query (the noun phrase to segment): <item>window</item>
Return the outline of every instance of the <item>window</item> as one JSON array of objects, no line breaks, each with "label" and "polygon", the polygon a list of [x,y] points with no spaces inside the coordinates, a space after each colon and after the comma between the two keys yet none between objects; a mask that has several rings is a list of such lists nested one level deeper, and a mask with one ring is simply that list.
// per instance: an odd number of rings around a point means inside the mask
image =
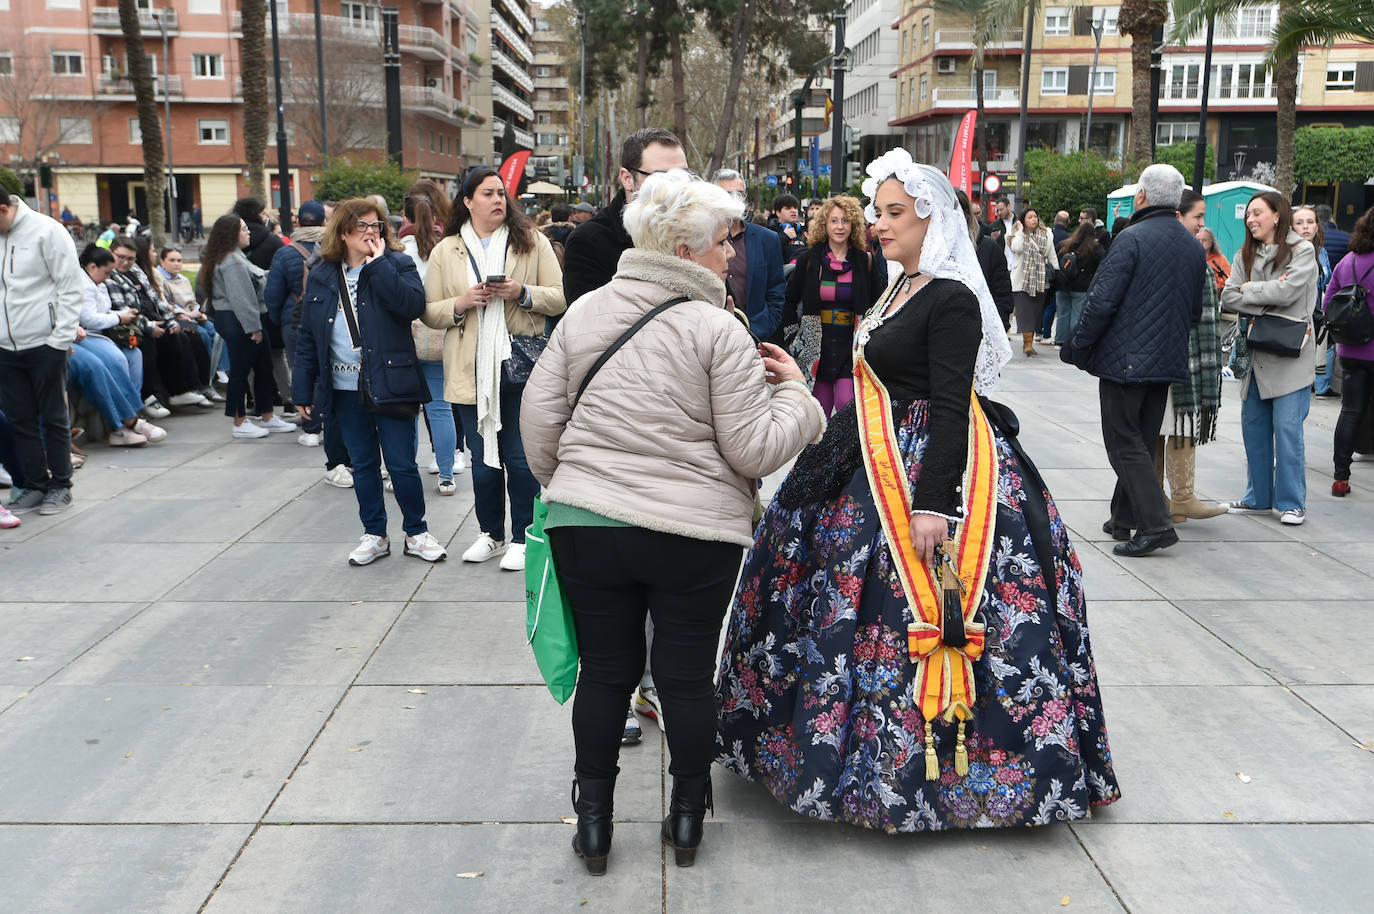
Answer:
[{"label": "window", "polygon": [[535,68],[535,77],[544,78],[550,77],[551,73],[551,68],[547,66],[539,66]]},{"label": "window", "polygon": [[192,54],[192,72],[194,78],[223,78],[224,74],[223,59],[223,54]]},{"label": "window", "polygon": [[1255,38],[1260,39],[1269,37],[1272,26],[1272,8],[1266,7],[1244,8],[1238,11],[1235,32],[1237,38]]},{"label": "window", "polygon": [[1356,77],[1356,63],[1343,63],[1339,64],[1328,64],[1325,89],[1329,90],[1340,91],[1344,90],[1353,91],[1355,87]]},{"label": "window", "polygon": [[193,14],[216,14],[220,13],[220,0],[189,0],[188,13]]},{"label": "window", "polygon": [[1044,67],[1042,73],[1041,95],[1066,95],[1068,87],[1068,67]]},{"label": "window", "polygon": [[0,143],[11,144],[17,144],[20,139],[20,129],[19,118],[12,116],[0,116]]},{"label": "window", "polygon": [[343,17],[355,24],[370,24],[378,22],[378,5],[359,2],[343,2],[341,6]]},{"label": "window", "polygon": [[58,117],[58,143],[83,144],[88,144],[92,143],[91,123],[89,117]]},{"label": "window", "polygon": [[1094,71],[1093,88],[1093,95],[1114,95],[1116,91],[1116,71],[1114,67],[1099,67]]},{"label": "window", "polygon": [[923,18],[921,26],[921,39],[922,45],[930,41],[930,17],[927,16]]},{"label": "window", "polygon": [[229,145],[229,132],[228,121],[224,119],[203,119],[198,119],[198,143],[202,145]]},{"label": "window", "polygon": [[52,53],[51,58],[52,73],[56,75],[80,75],[84,73],[84,60],[81,52],[71,52],[59,51]]},{"label": "window", "polygon": [[129,143],[132,145],[142,145],[141,123],[138,117],[128,118]]},{"label": "window", "polygon": [[1198,122],[1194,121],[1162,121],[1157,124],[1156,131],[1156,145],[1166,146],[1176,143],[1196,141],[1198,133]]},{"label": "window", "polygon": [[928,75],[923,74],[920,78],[919,89],[919,99],[924,102],[928,97]]},{"label": "window", "polygon": [[1045,37],[1066,36],[1071,35],[1069,8],[1047,7],[1045,11],[1044,24],[1044,33]]},{"label": "window", "polygon": [[1101,8],[1095,12],[1097,18],[1100,18],[1103,24],[1103,31],[1104,37],[1118,34],[1118,27],[1119,7],[1115,6]]},{"label": "window", "polygon": [[12,52],[0,53],[0,76],[12,76],[14,71],[13,68],[13,56]]}]

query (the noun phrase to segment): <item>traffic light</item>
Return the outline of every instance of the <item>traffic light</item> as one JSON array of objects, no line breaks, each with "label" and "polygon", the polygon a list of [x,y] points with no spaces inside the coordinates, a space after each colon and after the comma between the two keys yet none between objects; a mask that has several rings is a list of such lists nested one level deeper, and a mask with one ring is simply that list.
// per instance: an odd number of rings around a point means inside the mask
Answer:
[{"label": "traffic light", "polygon": [[792,174],[788,173],[784,179],[784,184],[789,187],[792,187],[794,184],[794,178]]},{"label": "traffic light", "polygon": [[850,161],[845,163],[845,186],[849,187],[862,182],[862,167],[859,162]]}]

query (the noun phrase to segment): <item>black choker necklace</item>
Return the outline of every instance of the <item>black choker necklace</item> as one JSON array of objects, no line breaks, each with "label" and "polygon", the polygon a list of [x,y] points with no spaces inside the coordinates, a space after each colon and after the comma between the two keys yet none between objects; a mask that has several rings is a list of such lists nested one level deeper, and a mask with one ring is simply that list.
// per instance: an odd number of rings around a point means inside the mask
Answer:
[{"label": "black choker necklace", "polygon": [[912,273],[903,273],[904,278],[901,290],[904,293],[910,289],[913,281],[922,274],[919,269]]}]

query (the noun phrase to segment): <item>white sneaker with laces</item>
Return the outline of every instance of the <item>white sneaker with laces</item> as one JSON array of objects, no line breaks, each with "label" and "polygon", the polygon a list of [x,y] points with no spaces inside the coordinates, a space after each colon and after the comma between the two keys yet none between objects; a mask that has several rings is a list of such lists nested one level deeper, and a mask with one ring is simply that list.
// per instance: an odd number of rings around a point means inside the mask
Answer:
[{"label": "white sneaker with laces", "polygon": [[180,407],[206,405],[212,405],[204,396],[197,392],[193,391],[187,391],[185,392],[171,396],[169,400],[169,405],[176,407]]},{"label": "white sneaker with laces", "polygon": [[342,488],[352,488],[354,483],[351,471],[346,465],[340,464],[326,472],[325,477],[325,482],[329,485]]},{"label": "white sneaker with laces", "polygon": [[483,532],[469,548],[463,554],[463,561],[477,563],[484,562],[505,552],[507,546],[504,541],[496,541],[488,534]]},{"label": "white sneaker with laces", "polygon": [[297,437],[297,443],[304,447],[317,447],[322,445],[322,434],[303,432]]},{"label": "white sneaker with laces", "polygon": [[500,569],[507,571],[523,571],[525,567],[525,543],[511,543],[508,547],[500,562]]},{"label": "white sneaker with laces", "polygon": [[465,472],[468,466],[466,455],[460,450],[455,452],[453,467],[454,476],[455,475]]},{"label": "white sneaker with laces", "polygon": [[255,439],[260,438],[265,438],[270,434],[267,429],[258,426],[248,421],[244,421],[242,424],[234,426],[231,434],[233,438]]},{"label": "white sneaker with laces", "polygon": [[159,420],[164,419],[171,415],[171,411],[157,401],[156,397],[151,396],[144,401],[142,412],[148,419]]},{"label": "white sneaker with laces", "polygon": [[271,433],[277,433],[294,432],[298,430],[298,426],[290,422],[285,421],[281,417],[274,415],[271,419],[264,422],[259,419],[259,427],[264,429]]},{"label": "white sneaker with laces", "polygon": [[661,703],[659,699],[656,687],[640,685],[632,695],[632,710],[655,721],[661,731],[667,730],[663,720]]},{"label": "white sneaker with laces", "polygon": [[351,566],[361,566],[369,564],[379,558],[389,556],[390,550],[388,537],[369,534],[363,534],[359,546],[352,551],[347,559]]},{"label": "white sneaker with laces", "polygon": [[1302,525],[1305,521],[1305,509],[1290,509],[1282,512],[1280,519],[1281,523],[1288,525]]},{"label": "white sneaker with laces", "polygon": [[121,427],[111,431],[107,439],[107,444],[112,447],[129,447],[140,446],[149,441],[146,437],[126,427]]},{"label": "white sneaker with laces", "polygon": [[150,442],[156,443],[165,440],[167,436],[167,432],[160,427],[156,426],[144,419],[138,417],[132,430],[145,437]]},{"label": "white sneaker with laces", "polygon": [[407,536],[405,539],[404,554],[413,555],[429,562],[437,562],[446,558],[446,552],[437,540],[430,532],[426,531],[416,536]]},{"label": "white sneaker with laces", "polygon": [[437,456],[432,459],[426,468],[426,472],[432,475],[438,475],[440,471],[437,462]]},{"label": "white sneaker with laces", "polygon": [[456,486],[452,479],[440,479],[437,488],[438,493],[442,496],[453,496],[456,492]]}]

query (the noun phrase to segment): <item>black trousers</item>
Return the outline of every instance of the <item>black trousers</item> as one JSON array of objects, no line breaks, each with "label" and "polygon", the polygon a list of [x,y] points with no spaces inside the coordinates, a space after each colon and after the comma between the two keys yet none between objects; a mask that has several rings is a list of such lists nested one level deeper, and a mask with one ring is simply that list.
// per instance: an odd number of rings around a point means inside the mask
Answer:
[{"label": "black trousers", "polygon": [[5,413],[13,429],[15,447],[26,487],[44,491],[62,488],[71,489],[72,479],[70,420],[66,397],[68,375],[67,354],[44,344],[33,348],[19,351],[0,349],[0,410]]},{"label": "black trousers", "polygon": [[249,372],[253,374],[254,405],[259,414],[272,411],[275,386],[273,375],[271,349],[265,331],[260,342],[254,343],[232,311],[225,310],[215,313],[216,331],[222,336],[229,351],[230,361],[229,381],[226,390],[225,414],[231,418],[246,416],[245,395]]},{"label": "black trousers", "polygon": [[548,531],[562,586],[573,610],[581,657],[581,671],[572,714],[576,751],[575,773],[581,778],[615,777],[627,705],[645,667],[645,617],[650,613],[654,626],[651,666],[661,702],[673,776],[692,777],[708,774],[713,753],[717,714],[713,686],[715,655],[723,620],[732,596],[743,553],[740,545],[699,540],[637,528],[569,527]]},{"label": "black trousers", "polygon": [[1154,455],[1164,416],[1169,387],[1168,383],[1128,385],[1101,379],[1099,389],[1103,438],[1108,458],[1118,480],[1111,502],[1111,520],[1114,525],[1147,534],[1161,533],[1172,526],[1166,499],[1155,471]]},{"label": "black trousers", "polygon": [[1349,481],[1353,456],[1361,423],[1374,395],[1374,361],[1341,357],[1339,361],[1343,372],[1342,381],[1342,404],[1334,435],[1334,479]]},{"label": "black trousers", "polygon": [[[142,395],[146,398],[156,394],[160,385],[172,396],[198,389],[204,385],[197,380],[197,361],[194,354],[192,339],[204,349],[198,334],[166,333],[155,340],[150,333],[140,338],[139,345],[144,357],[144,375]],[[208,368],[208,351],[205,356],[205,364]]]},{"label": "black trousers", "polygon": [[212,381],[212,374],[210,368],[210,352],[199,332],[197,323],[193,321],[177,321],[181,329],[181,334],[188,337],[189,344],[186,350],[191,354],[195,367],[195,385],[194,389],[199,390],[210,385]]}]

